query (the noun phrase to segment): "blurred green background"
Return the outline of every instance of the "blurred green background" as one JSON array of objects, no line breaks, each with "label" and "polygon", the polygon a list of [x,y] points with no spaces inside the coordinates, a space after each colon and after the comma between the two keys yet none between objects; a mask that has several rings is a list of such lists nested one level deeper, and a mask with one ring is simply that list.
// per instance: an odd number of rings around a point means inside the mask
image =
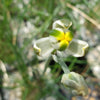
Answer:
[{"label": "blurred green background", "polygon": [[[6,72],[2,72],[2,68],[0,68],[0,93],[1,95],[0,100],[99,100],[100,92],[100,36],[100,0],[1,0],[0,3],[0,60],[5,64]],[[69,57],[64,59],[70,70],[73,71],[77,72],[83,75],[85,78],[87,82],[89,89],[89,94],[86,98],[80,97],[75,97],[67,90],[66,90],[60,82],[61,76],[63,72],[58,64],[56,64],[52,59],[44,75],[42,75],[44,69],[45,63],[45,61],[38,58],[35,54],[32,47],[32,41],[33,41],[42,37],[44,37],[49,36],[50,32],[52,29],[52,23],[58,19],[64,19],[71,20],[73,24],[70,29],[74,35],[74,37],[79,39],[84,40],[90,45],[89,49],[87,53],[84,57],[79,58]],[[7,77],[5,79],[5,75],[6,73]]]}]

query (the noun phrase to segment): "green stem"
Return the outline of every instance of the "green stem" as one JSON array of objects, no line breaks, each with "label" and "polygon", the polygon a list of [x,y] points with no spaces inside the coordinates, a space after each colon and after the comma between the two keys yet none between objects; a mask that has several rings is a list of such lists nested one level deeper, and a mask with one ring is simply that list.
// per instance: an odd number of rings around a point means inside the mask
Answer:
[{"label": "green stem", "polygon": [[43,76],[46,71],[47,67],[48,67],[52,57],[51,54],[46,61],[45,65],[45,69],[44,69],[43,74]]},{"label": "green stem", "polygon": [[70,69],[69,71],[68,67],[62,59],[62,58],[59,57],[55,55],[53,55],[54,60],[60,65],[65,74],[66,74],[70,73]]}]

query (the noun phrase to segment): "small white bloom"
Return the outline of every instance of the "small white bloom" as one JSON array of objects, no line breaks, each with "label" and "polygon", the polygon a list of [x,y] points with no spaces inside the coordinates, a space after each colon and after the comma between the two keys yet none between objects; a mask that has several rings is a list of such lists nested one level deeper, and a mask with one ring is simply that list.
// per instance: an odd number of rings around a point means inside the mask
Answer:
[{"label": "small white bloom", "polygon": [[[56,51],[58,55],[58,56],[67,57],[69,55],[75,56],[76,57],[80,57],[84,56],[85,52],[85,51],[88,47],[88,46],[87,42],[81,40],[73,39],[73,35],[68,29],[72,24],[72,22],[70,22],[63,20],[58,20],[54,22],[53,25],[53,30],[50,35],[49,37],[43,38],[40,39],[34,42],[34,49],[39,56],[47,58],[45,57],[47,57],[54,51]],[[68,22],[67,24],[65,23]]]}]

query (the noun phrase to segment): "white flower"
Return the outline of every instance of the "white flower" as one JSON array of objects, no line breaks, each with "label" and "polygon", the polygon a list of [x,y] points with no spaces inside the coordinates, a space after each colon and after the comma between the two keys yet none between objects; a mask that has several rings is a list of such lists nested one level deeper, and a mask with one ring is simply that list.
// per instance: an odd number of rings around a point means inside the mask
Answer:
[{"label": "white flower", "polygon": [[36,53],[40,56],[45,58],[49,56],[52,52],[56,51],[59,56],[66,57],[69,55],[75,56],[76,57],[80,57],[84,56],[85,52],[85,51],[88,47],[88,46],[87,42],[81,40],[73,39],[73,34],[67,29],[73,24],[70,22],[67,23],[69,24],[66,24],[67,22],[63,20],[58,20],[54,22],[53,25],[53,30],[50,35],[49,37],[42,38],[38,40],[35,41],[33,47]]}]

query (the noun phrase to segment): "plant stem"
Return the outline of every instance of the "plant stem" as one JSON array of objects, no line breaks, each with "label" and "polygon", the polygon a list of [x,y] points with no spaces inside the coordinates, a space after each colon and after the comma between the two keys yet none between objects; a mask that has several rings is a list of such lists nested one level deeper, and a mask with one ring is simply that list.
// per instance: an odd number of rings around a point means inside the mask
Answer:
[{"label": "plant stem", "polygon": [[46,61],[44,70],[42,75],[44,75],[45,72],[47,68],[48,67],[52,57],[51,54]]},{"label": "plant stem", "polygon": [[68,67],[62,59],[62,58],[59,57],[55,55],[53,55],[53,57],[55,61],[56,62],[60,65],[65,74],[66,74],[70,73],[70,69],[69,71]]}]

